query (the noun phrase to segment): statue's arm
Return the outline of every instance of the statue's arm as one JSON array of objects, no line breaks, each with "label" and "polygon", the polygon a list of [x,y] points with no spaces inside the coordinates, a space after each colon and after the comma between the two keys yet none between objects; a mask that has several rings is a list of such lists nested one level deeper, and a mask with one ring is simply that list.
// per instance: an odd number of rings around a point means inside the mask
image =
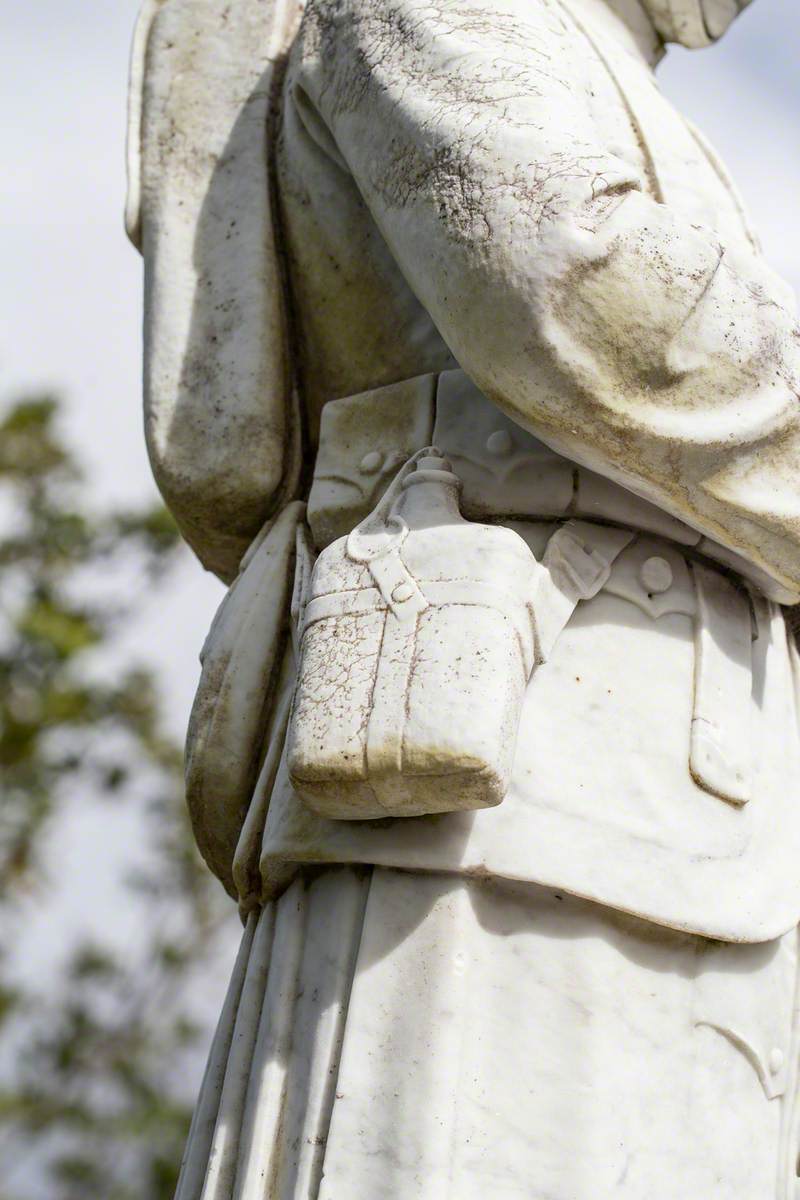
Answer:
[{"label": "statue's arm", "polygon": [[693,226],[647,195],[645,179],[602,143],[591,118],[585,45],[549,0],[496,0],[489,9],[471,0],[311,0],[296,51],[293,97],[309,132],[350,170],[401,268],[460,363],[491,399],[556,449],[630,487],[745,557],[777,582],[782,600],[800,594],[800,332],[789,309],[759,281],[769,273],[736,267],[712,231]]},{"label": "statue's arm", "polygon": [[298,428],[292,404],[287,332],[270,197],[268,119],[275,68],[284,42],[296,28],[293,4],[247,0],[224,6],[217,0],[145,0],[134,43],[130,90],[128,232],[144,256],[145,431],[154,476],[185,537],[205,566],[229,582],[254,535],[292,494],[298,467]]}]

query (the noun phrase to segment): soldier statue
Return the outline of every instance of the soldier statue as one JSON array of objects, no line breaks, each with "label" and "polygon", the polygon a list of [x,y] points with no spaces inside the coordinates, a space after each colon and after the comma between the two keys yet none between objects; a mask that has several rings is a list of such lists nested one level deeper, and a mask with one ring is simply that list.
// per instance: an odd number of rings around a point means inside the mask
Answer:
[{"label": "soldier statue", "polygon": [[230,586],[205,645],[187,745],[187,797],[200,851],[239,906],[245,929],[189,1137],[176,1200],[791,1200],[800,1193],[798,942],[800,911],[800,667],[784,611],[800,599],[800,330],[789,288],[767,267],[734,185],[708,142],[660,95],[653,73],[669,42],[704,48],[726,32],[747,0],[306,0],[146,0],[133,49],[128,227],[145,260],[145,426],[153,471],[165,499],[200,562]]}]

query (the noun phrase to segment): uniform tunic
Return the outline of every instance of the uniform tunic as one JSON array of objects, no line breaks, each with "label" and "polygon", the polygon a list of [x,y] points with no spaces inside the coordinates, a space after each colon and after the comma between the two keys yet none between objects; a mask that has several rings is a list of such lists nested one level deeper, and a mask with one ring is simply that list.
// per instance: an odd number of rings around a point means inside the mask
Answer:
[{"label": "uniform tunic", "polygon": [[[311,818],[280,771],[264,833],[262,867],[274,898],[249,921],[191,1134],[178,1200],[379,1200],[504,1198],[789,1200],[796,1186],[797,1084],[796,957],[799,758],[793,658],[779,605],[800,596],[800,491],[798,483],[800,344],[791,298],[763,262],[732,187],[714,154],[656,91],[645,33],[636,36],[599,0],[443,0],[310,0],[285,78],[277,180],[309,446],[317,449],[328,403],[418,377],[464,371],[465,422],[485,409],[577,468],[617,484],[733,555],[750,587],[754,639],[747,700],[755,756],[751,800],[737,807],[696,782],[688,768],[698,620],[685,549],[630,522],[637,536],[601,594],[579,608],[527,694],[511,791],[500,809],[367,827]],[[486,432],[463,450],[465,462],[485,463]],[[519,515],[535,541],[537,510]]]}]

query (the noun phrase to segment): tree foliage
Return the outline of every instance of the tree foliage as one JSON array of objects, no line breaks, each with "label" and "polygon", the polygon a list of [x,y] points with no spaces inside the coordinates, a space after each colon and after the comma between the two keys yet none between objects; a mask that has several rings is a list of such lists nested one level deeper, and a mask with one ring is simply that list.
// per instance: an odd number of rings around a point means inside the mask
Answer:
[{"label": "tree foliage", "polygon": [[[94,512],[85,505],[85,487],[78,465],[59,432],[57,403],[50,397],[32,397],[15,404],[0,417],[0,679],[0,907],[0,1021],[5,1053],[0,1066],[0,1200],[88,1200],[168,1200],[172,1194],[192,1106],[184,1084],[187,1062],[200,1055],[207,1032],[191,1010],[192,985],[213,967],[214,936],[228,909],[195,851],[183,805],[180,750],[164,730],[153,673],[116,649],[140,601],[161,587],[178,551],[178,532],[162,506],[139,512]],[[54,863],[53,840],[63,822],[100,804],[128,806],[143,849],[123,886],[122,901],[137,911],[135,946],[114,939],[110,912],[108,938],[76,937],[51,964],[45,980],[23,983],[14,967],[25,932],[20,921],[33,904],[46,906]]]}]

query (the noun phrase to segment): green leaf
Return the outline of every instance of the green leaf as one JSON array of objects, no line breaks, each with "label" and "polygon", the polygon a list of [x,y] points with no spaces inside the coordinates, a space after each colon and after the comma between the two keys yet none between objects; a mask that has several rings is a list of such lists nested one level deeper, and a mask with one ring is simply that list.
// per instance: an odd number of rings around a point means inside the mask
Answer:
[{"label": "green leaf", "polygon": [[21,636],[45,644],[60,658],[67,658],[94,645],[100,640],[101,632],[97,625],[86,613],[79,610],[72,610],[47,596],[35,600],[18,616],[17,629]]}]

